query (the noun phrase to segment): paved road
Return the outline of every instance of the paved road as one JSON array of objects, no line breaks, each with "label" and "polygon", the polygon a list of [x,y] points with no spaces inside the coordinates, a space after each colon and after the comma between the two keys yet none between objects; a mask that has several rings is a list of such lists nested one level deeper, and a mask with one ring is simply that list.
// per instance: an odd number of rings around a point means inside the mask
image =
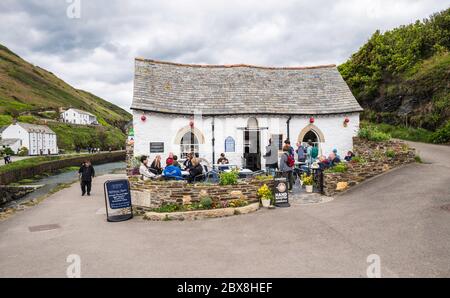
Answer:
[{"label": "paved road", "polygon": [[[441,205],[450,204],[450,147],[421,144],[415,144],[427,163],[409,165],[369,181],[328,203],[316,205],[301,205],[294,201],[292,208],[260,211],[252,214],[221,219],[187,222],[148,222],[138,219],[121,223],[106,223],[101,186],[104,180],[119,176],[98,177],[94,184],[94,196],[90,198],[79,198],[77,185],[57,193],[39,205],[0,223],[0,276],[17,277],[31,276],[48,277],[64,277],[67,268],[66,257],[70,254],[80,254],[82,277],[134,277],[138,276],[161,277],[365,277],[367,266],[367,256],[377,253],[381,259],[381,272],[384,277],[450,276],[450,212],[441,209]],[[62,228],[43,232],[30,232],[28,228],[44,224],[59,224]]]}]

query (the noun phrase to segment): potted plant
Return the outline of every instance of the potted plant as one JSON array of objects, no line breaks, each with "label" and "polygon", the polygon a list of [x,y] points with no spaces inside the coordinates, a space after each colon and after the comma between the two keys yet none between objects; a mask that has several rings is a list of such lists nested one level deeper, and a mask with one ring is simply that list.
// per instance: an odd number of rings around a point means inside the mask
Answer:
[{"label": "potted plant", "polygon": [[271,205],[272,197],[273,199],[273,194],[269,187],[268,188],[267,184],[264,184],[263,186],[259,188],[257,193],[261,200],[263,207],[267,208]]},{"label": "potted plant", "polygon": [[302,178],[303,185],[305,185],[306,191],[308,193],[312,193],[313,191],[313,187],[314,183],[313,176],[311,175],[304,175]]}]

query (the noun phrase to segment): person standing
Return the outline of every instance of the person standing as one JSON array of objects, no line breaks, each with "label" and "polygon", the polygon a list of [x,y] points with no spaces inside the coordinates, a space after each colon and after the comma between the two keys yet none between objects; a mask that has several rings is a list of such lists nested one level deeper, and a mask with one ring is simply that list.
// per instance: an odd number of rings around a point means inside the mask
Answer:
[{"label": "person standing", "polygon": [[276,144],[272,143],[272,139],[269,139],[269,143],[266,147],[266,152],[264,156],[266,163],[267,172],[271,174],[275,172],[275,171],[278,167],[278,148]]},{"label": "person standing", "polygon": [[80,168],[79,171],[79,177],[81,185],[82,195],[83,196],[87,193],[88,196],[90,196],[92,184],[92,180],[95,176],[95,172],[94,168],[89,160],[86,160]]},{"label": "person standing", "polygon": [[289,151],[290,150],[290,146],[286,143],[283,147],[283,153],[280,159],[280,171],[282,172],[282,176],[286,178],[288,183],[289,189],[289,191],[292,191],[293,185],[293,171],[295,163],[294,159],[291,155]]}]

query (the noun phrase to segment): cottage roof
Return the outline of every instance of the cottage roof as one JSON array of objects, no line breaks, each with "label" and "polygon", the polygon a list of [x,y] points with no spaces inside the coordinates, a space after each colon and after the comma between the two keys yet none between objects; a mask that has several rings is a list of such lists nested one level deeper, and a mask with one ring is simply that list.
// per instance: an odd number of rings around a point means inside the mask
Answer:
[{"label": "cottage roof", "polygon": [[92,116],[96,117],[92,113],[82,110],[74,108],[71,108],[66,111],[72,110],[81,114],[84,114]]},{"label": "cottage roof", "polygon": [[245,114],[285,114],[295,115],[328,114],[360,112],[362,109],[338,71],[335,65],[330,65],[310,67],[264,67],[248,65],[203,65],[181,64],[137,58],[135,62],[135,71],[134,94],[131,109],[180,114],[193,114],[196,110],[201,111],[203,115]]},{"label": "cottage roof", "polygon": [[47,126],[43,125],[29,124],[30,123],[17,122],[17,125],[21,126],[23,128],[28,132],[41,132],[50,134],[54,134],[56,133]]}]

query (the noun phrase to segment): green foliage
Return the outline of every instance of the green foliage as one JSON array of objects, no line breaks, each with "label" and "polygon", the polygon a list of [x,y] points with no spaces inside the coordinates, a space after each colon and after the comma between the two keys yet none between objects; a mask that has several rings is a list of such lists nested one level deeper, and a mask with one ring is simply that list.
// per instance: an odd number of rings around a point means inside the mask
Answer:
[{"label": "green foliage", "polygon": [[5,147],[7,148],[3,149],[3,154],[9,155],[13,155],[16,153],[9,147]]},{"label": "green foliage", "polygon": [[445,125],[432,134],[431,139],[432,142],[438,144],[449,143],[450,141],[450,121],[447,121]]},{"label": "green foliage", "polygon": [[237,170],[233,170],[228,172],[223,172],[219,175],[220,179],[220,185],[236,185],[238,182],[239,174]]},{"label": "green foliage", "polygon": [[154,212],[163,213],[168,213],[173,212],[184,211],[184,209],[182,205],[181,205],[170,203],[166,204],[163,204],[161,207],[153,209]]},{"label": "green foliage", "polygon": [[21,156],[28,156],[29,152],[28,148],[27,147],[23,147],[19,149],[18,155]]},{"label": "green foliage", "polygon": [[313,175],[308,175],[305,173],[301,176],[301,180],[303,184],[303,185],[307,186],[310,185],[314,185],[314,180]]},{"label": "green foliage", "polygon": [[9,115],[0,115],[0,127],[3,126],[10,125],[12,122],[13,118]]},{"label": "green foliage", "polygon": [[258,195],[260,199],[265,200],[272,200],[273,198],[273,194],[271,190],[267,185],[268,184],[264,184],[263,186],[258,189],[257,194]]},{"label": "green foliage", "polygon": [[416,155],[414,158],[417,163],[423,163],[422,159],[421,158],[419,155]]},{"label": "green foliage", "polygon": [[364,164],[368,162],[363,158],[364,157],[359,156],[354,156],[351,161],[355,163],[357,163]]},{"label": "green foliage", "polygon": [[347,171],[348,169],[347,164],[342,162],[335,165],[335,166],[330,168],[325,171],[327,173],[343,173]]},{"label": "green foliage", "polygon": [[18,122],[29,123],[34,124],[38,123],[38,119],[35,119],[37,118],[31,115],[22,115],[24,116],[19,116],[17,119]]},{"label": "green foliage", "polygon": [[396,155],[395,151],[391,149],[388,149],[385,154],[386,156],[386,157],[390,158],[394,158]]},{"label": "green foliage", "polygon": [[248,201],[247,201],[243,199],[236,199],[229,201],[228,206],[231,207],[235,208],[247,206],[248,205]]},{"label": "green foliage", "polygon": [[393,125],[382,123],[378,124],[361,121],[361,127],[376,127],[377,130],[381,131],[390,135],[394,138],[413,141],[420,142],[431,142],[431,137],[433,133],[425,129],[421,128],[406,127],[398,125]]},{"label": "green foliage", "polygon": [[209,197],[203,197],[202,199],[201,197],[200,204],[201,206],[206,209],[211,209],[211,207],[213,203],[212,199]]},{"label": "green foliage", "polygon": [[359,137],[370,141],[380,142],[389,140],[391,137],[390,135],[381,131],[379,131],[376,127],[372,127],[366,126],[368,127],[361,127],[358,134]]},{"label": "green foliage", "polygon": [[[434,131],[446,122],[450,114],[449,103],[450,86],[448,85],[450,69],[450,8],[449,8],[425,20],[384,32],[376,31],[367,42],[346,62],[338,68],[357,99],[366,110],[371,110],[375,114],[364,113],[368,120],[387,123],[394,125],[405,124]],[[409,109],[407,115],[399,113],[400,107],[405,107]]]}]

